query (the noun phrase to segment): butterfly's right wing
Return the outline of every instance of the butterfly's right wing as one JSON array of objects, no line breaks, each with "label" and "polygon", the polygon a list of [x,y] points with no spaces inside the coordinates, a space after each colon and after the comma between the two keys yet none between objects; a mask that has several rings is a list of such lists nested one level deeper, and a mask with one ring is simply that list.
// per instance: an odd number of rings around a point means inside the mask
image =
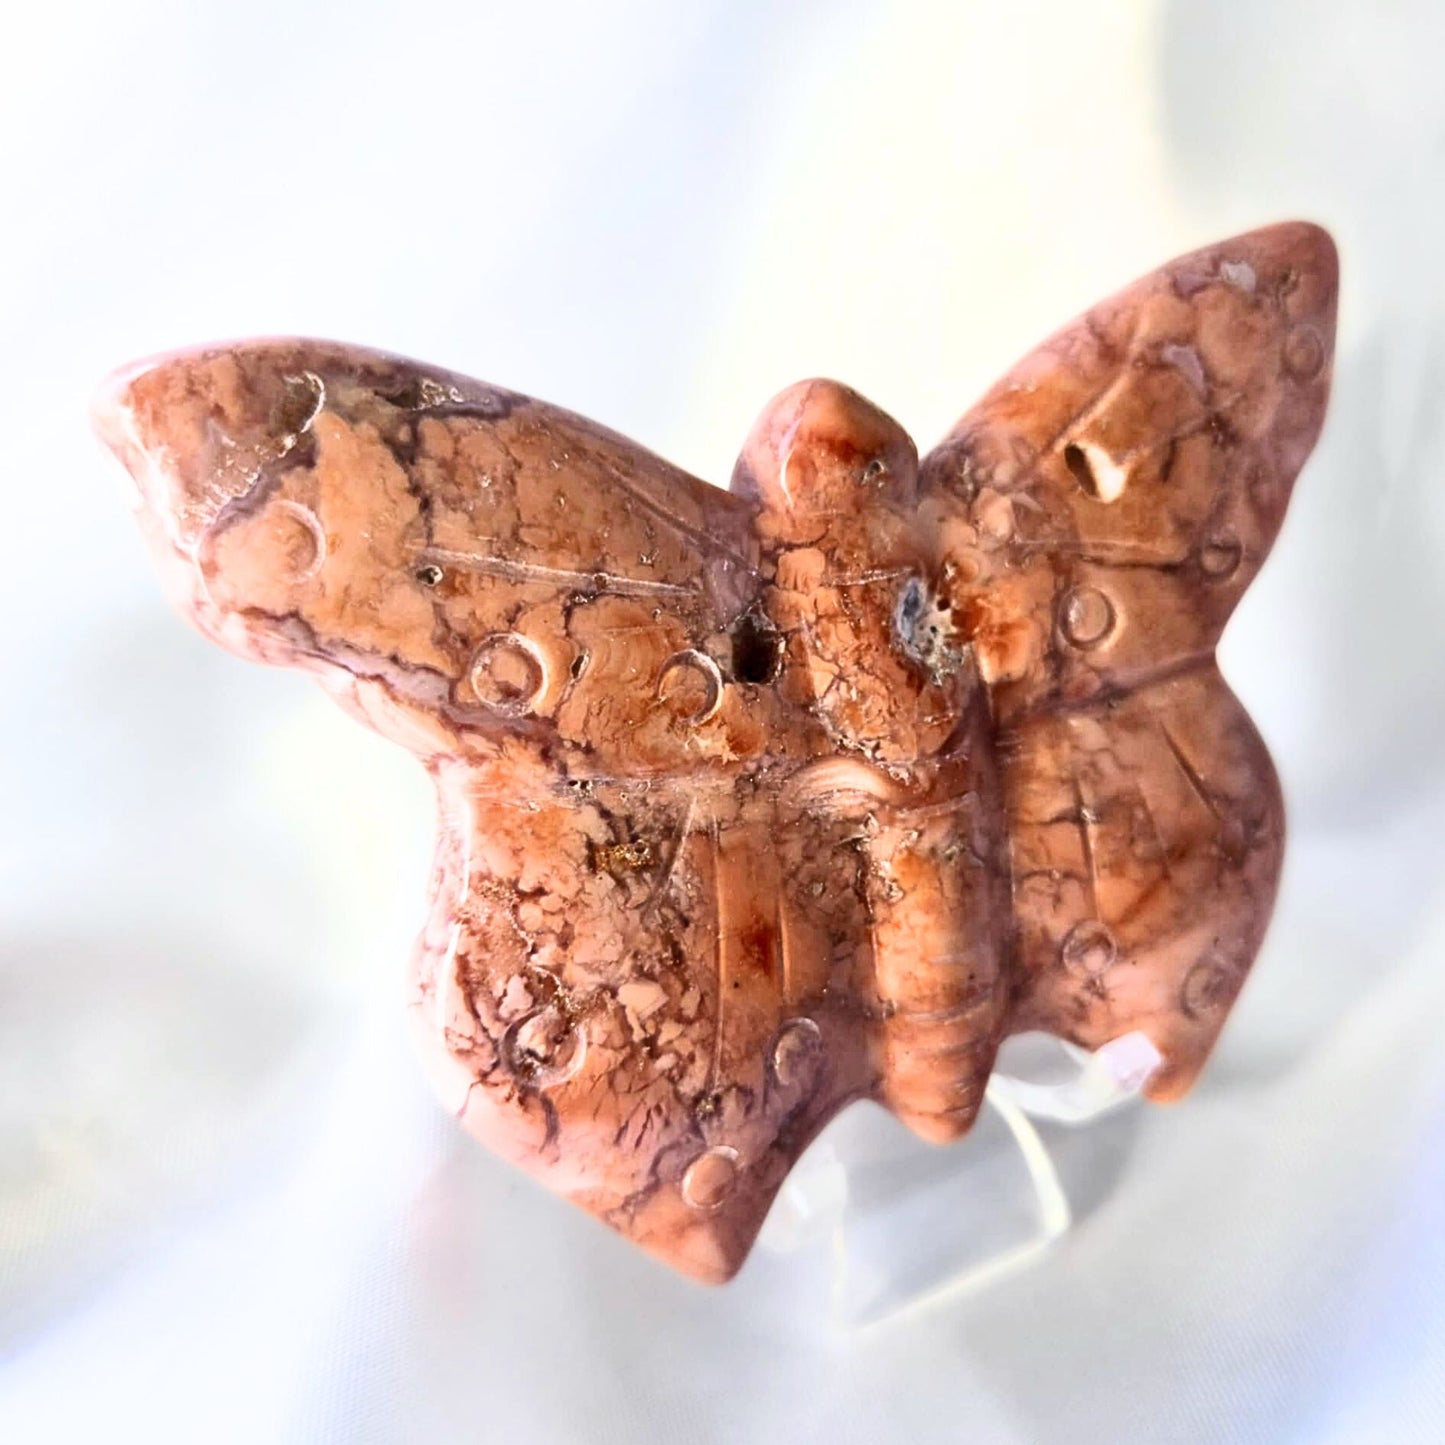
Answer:
[{"label": "butterfly's right wing", "polygon": [[1266,749],[1212,660],[1222,628],[1277,535],[1295,477],[1320,431],[1330,382],[1338,267],[1330,238],[1315,226],[1288,224],[1257,231],[1178,259],[1085,314],[1019,363],[922,463],[924,506],[937,520],[940,572],[992,694],[1011,851],[1019,987],[1012,1027],[1048,1029],[1092,1048],[1133,1029],[1146,1030],[1165,1058],[1150,1091],[1161,1098],[1183,1091],[1197,1072],[1261,942],[1279,875],[1284,822],[1278,786]]}]

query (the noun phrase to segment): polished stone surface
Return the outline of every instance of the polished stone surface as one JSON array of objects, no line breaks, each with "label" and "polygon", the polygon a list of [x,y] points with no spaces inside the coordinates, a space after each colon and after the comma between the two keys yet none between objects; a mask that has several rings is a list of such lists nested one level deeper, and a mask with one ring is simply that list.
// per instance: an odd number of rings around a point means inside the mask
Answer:
[{"label": "polished stone surface", "polygon": [[574,414],[439,370],[349,346],[283,339],[207,348],[130,367],[97,402],[97,425],[137,480],[142,520],[173,598],[203,632],[242,656],[310,671],[357,717],[416,752],[437,780],[441,817],[431,912],[413,961],[412,1020],[436,1088],[474,1134],[638,1243],[700,1279],[725,1279],[740,1266],[783,1176],[818,1129],[851,1099],[875,1097],[927,1139],[950,1140],[972,1124],[1001,1037],[1038,1027],[1091,1047],[1140,1028],[1165,1060],[1149,1092],[1169,1099],[1193,1081],[1255,956],[1273,901],[1284,837],[1279,791],[1266,750],[1213,664],[1218,635],[1279,530],[1292,484],[1323,423],[1338,284],[1333,245],[1316,227],[1284,224],[1181,258],[1096,308],[1024,359],[923,461],[901,426],[843,385],[808,381],[776,397],[756,423],[725,494]]}]

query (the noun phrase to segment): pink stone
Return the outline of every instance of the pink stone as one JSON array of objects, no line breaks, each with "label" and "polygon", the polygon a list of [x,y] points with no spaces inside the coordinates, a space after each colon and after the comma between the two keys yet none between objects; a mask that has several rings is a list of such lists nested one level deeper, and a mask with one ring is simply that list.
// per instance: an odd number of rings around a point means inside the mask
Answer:
[{"label": "pink stone", "polygon": [[900,425],[843,385],[808,381],[774,399],[755,426],[724,493],[579,416],[438,369],[330,342],[278,340],[205,348],[128,369],[101,396],[96,424],[140,485],[143,523],[173,597],[200,630],[244,657],[311,671],[353,715],[415,752],[436,780],[442,810],[430,912],[413,960],[415,1037],[439,1093],[485,1143],[681,1270],[720,1281],[740,1267],[781,1180],[818,1129],[853,1099],[876,1098],[927,1140],[954,1140],[971,1126],[1002,1037],[1044,1028],[1090,1048],[1140,1029],[1164,1057],[1150,1094],[1173,1099],[1198,1073],[1262,940],[1284,845],[1280,792],[1265,748],[1213,663],[1220,632],[1277,534],[1292,484],[1320,429],[1328,393],[1337,283],[1335,249],[1318,228],[1292,223],[1254,232],[1175,261],[1102,304],[1028,356],[923,460]]}]

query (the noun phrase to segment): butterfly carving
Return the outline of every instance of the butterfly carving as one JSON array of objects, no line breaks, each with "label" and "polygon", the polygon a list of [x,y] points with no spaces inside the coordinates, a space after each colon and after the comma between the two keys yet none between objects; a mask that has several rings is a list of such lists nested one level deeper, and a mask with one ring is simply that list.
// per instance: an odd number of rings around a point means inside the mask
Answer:
[{"label": "butterfly carving", "polygon": [[438,784],[440,823],[429,915],[411,966],[410,1016],[435,1088],[476,1137],[673,1266],[710,1282],[737,1271],[784,1176],[817,1131],[850,1100],[877,1099],[927,1140],[952,1141],[971,1127],[1001,1039],[1043,1029],[1089,1047],[1143,1029],[1163,1056],[1149,1093],[1173,1099],[1194,1079],[1255,956],[1273,903],[1284,840],[1280,794],[1267,751],[1213,661],[1222,628],[1269,549],[1327,406],[1337,289],[1335,248],[1319,228],[1286,223],[1179,258],[1091,311],[1025,358],[923,459],[898,423],[842,384],[806,381],[770,402],[748,438],[725,493],[575,414],[441,370],[343,344],[284,339],[210,347],[142,364],[113,378],[97,406],[98,427],[138,482],[141,516],[175,600],[203,632],[241,656],[312,672],[354,716],[417,753]]}]

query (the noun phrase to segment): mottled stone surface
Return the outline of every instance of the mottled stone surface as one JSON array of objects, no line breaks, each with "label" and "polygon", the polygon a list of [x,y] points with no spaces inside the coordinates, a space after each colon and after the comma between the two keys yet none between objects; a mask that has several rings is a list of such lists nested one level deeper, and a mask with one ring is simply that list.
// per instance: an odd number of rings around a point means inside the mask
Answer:
[{"label": "mottled stone surface", "polygon": [[203,632],[242,656],[311,671],[357,717],[416,752],[437,781],[441,819],[431,911],[412,964],[411,1018],[434,1085],[474,1135],[646,1248],[700,1279],[723,1280],[740,1266],[784,1175],[819,1128],[851,1099],[877,1098],[928,1140],[967,1132],[1003,1036],[1038,1027],[1091,1047],[1142,1028],[1164,1055],[1152,1094],[1174,1098],[1198,1073],[1258,948],[1273,900],[1284,839],[1279,791],[1267,752],[1213,664],[1220,631],[1276,536],[1296,474],[1320,431],[1329,383],[1338,270],[1331,241],[1315,227],[1293,224],[1261,230],[1180,259],[1096,308],[1023,360],[923,461],[901,426],[843,385],[808,381],[774,399],[753,429],[725,494],[581,417],[459,376],[350,346],[285,339],[206,348],[133,367],[105,389],[96,421],[139,485],[142,519],[175,600]]}]

